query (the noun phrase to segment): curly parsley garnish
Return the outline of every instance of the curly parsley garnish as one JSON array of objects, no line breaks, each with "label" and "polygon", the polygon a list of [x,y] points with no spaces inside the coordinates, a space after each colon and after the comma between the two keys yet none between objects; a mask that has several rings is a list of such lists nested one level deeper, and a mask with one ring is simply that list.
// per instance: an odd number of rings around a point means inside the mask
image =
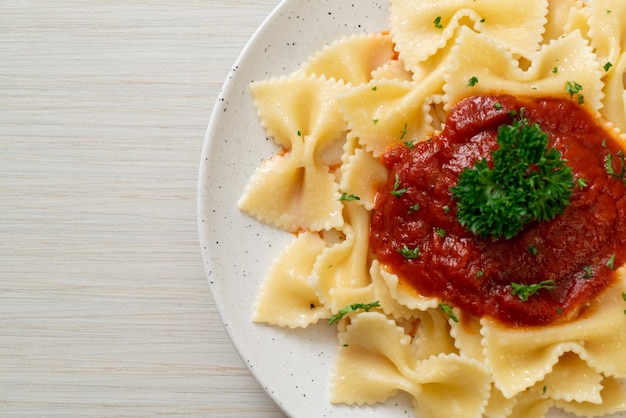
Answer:
[{"label": "curly parsley garnish", "polygon": [[511,125],[500,125],[497,136],[498,148],[492,152],[493,165],[484,158],[476,162],[474,168],[466,168],[460,173],[457,185],[451,188],[452,195],[457,199],[457,217],[460,223],[476,235],[511,238],[521,231],[524,226],[532,222],[549,220],[560,214],[569,203],[574,185],[572,170],[561,158],[560,152],[554,148],[548,148],[548,135],[536,124],[530,125],[526,119],[521,118],[513,121]]},{"label": "curly parsley garnish", "polygon": [[511,289],[512,287],[511,295],[517,295],[521,301],[528,301],[529,297],[535,295],[539,290],[544,289],[551,290],[556,287],[556,283],[552,280],[546,280],[536,284],[527,285],[515,283],[511,283]]},{"label": "curly parsley garnish", "polygon": [[375,307],[380,307],[379,300],[368,304],[362,303],[357,303],[349,305],[339,310],[337,314],[333,315],[329,318],[329,325],[331,325],[336,322],[337,322],[341,319],[346,315],[357,310],[361,309],[367,312],[371,309]]}]

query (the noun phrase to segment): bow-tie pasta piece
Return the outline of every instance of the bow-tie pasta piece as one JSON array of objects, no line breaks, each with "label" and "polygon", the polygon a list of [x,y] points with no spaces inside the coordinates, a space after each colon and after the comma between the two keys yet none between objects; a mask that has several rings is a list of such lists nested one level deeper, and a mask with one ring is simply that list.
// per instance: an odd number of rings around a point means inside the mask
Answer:
[{"label": "bow-tie pasta piece", "polygon": [[500,0],[452,0],[430,1],[392,0],[390,8],[391,12],[390,32],[393,37],[400,59],[406,63],[408,69],[412,71],[421,62],[426,60],[453,39],[459,26],[469,25],[476,31],[500,40],[511,53],[523,56],[531,55],[537,48],[542,39],[548,8],[548,0],[532,0],[508,2],[504,3]]},{"label": "bow-tie pasta piece", "polygon": [[307,281],[316,259],[326,246],[324,239],[319,234],[310,232],[302,232],[279,256],[265,276],[257,297],[257,302],[253,316],[253,321],[294,328],[299,327],[306,327],[322,318],[328,318],[330,314],[317,297],[314,290],[308,285]]},{"label": "bow-tie pasta piece", "polygon": [[[602,401],[601,393],[603,376],[591,367],[575,353],[571,352],[566,352],[559,359],[545,379],[537,384],[538,390],[541,386],[542,397],[548,397],[566,402],[588,402],[596,404],[600,404]],[[572,385],[571,382],[576,382],[576,385]]]},{"label": "bow-tie pasta piece", "polygon": [[291,155],[277,155],[266,161],[256,170],[238,203],[239,208],[260,221],[289,232],[296,232],[301,230],[318,231],[329,229],[343,225],[343,220],[341,215],[342,207],[340,200],[339,187],[333,174],[329,172],[327,168],[315,165],[309,161],[307,165],[300,165]]},{"label": "bow-tie pasta piece", "polygon": [[421,418],[440,417],[481,417],[488,399],[490,386],[489,376],[483,365],[477,362],[462,358],[454,354],[434,356],[424,359],[419,359],[411,342],[411,337],[404,332],[404,328],[397,326],[395,322],[378,312],[367,312],[353,315],[344,331],[339,334],[340,344],[335,367],[331,379],[331,401],[337,403],[357,404],[381,402],[394,395],[400,390],[408,393],[415,398],[416,416]]},{"label": "bow-tie pasta piece", "polygon": [[426,97],[440,90],[440,85],[434,85],[430,83],[414,83],[383,79],[373,81],[368,84],[346,89],[337,96],[341,110],[353,135],[359,138],[360,144],[377,158],[390,146],[407,142],[415,142],[422,141],[432,134],[430,107],[425,101]]},{"label": "bow-tie pasta piece", "polygon": [[239,208],[261,221],[290,232],[305,230],[317,231],[341,226],[343,222],[341,214],[342,207],[336,179],[329,166],[340,161],[341,151],[331,162],[323,160],[324,150],[336,148],[337,141],[341,146],[345,141],[346,125],[339,112],[335,94],[344,87],[342,83],[313,77],[290,77],[252,83],[251,88],[262,125],[273,139],[285,149],[282,153],[265,162],[254,174],[239,202]]},{"label": "bow-tie pasta piece", "polygon": [[626,326],[623,293],[626,289],[624,281],[624,267],[619,270],[619,282],[604,293],[586,315],[570,322],[543,327],[509,328],[502,326],[487,318],[481,319],[484,351],[487,364],[492,372],[495,384],[506,397],[511,397],[540,381],[549,373],[565,352],[574,352],[591,367],[598,372],[608,376],[626,378],[626,358],[623,354],[623,330]]},{"label": "bow-tie pasta piece", "polygon": [[389,34],[374,33],[370,34],[354,35],[350,37],[346,37],[334,42],[320,51],[301,67],[300,71],[306,75],[322,76],[328,79],[342,80],[346,84],[358,85],[369,82],[372,78],[372,73],[391,61],[394,57],[393,43]]},{"label": "bow-tie pasta piece", "polygon": [[[571,98],[583,103],[592,111],[596,111],[602,107],[602,75],[591,47],[577,30],[541,47],[532,58],[530,66],[526,71],[521,68],[518,60],[498,41],[466,29],[461,31],[452,53],[454,57],[446,77],[444,102],[448,109],[462,99],[471,96],[495,92],[504,92],[517,96],[546,96]],[[581,85],[581,90],[575,93],[567,89],[568,83]]]},{"label": "bow-tie pasta piece", "polygon": [[558,400],[554,402],[555,406],[580,417],[587,417],[602,416],[622,412],[626,409],[626,388],[623,379],[618,379],[611,377],[605,377],[601,383],[602,390],[600,394],[602,399],[602,403],[588,402],[567,402]]},{"label": "bow-tie pasta piece", "polygon": [[267,133],[271,137],[298,161],[309,159],[321,153],[321,149],[331,146],[336,142],[344,143],[347,126],[339,112],[338,104],[335,98],[337,94],[346,88],[343,82],[312,76],[307,77],[295,74],[288,78],[272,79],[250,83],[250,90],[254,97],[254,101],[261,124]]}]

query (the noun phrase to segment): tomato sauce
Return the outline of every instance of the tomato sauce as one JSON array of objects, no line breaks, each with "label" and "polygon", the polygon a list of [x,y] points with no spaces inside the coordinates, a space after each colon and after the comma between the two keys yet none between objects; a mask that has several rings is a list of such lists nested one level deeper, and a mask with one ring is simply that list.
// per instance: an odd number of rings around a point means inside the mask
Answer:
[{"label": "tomato sauce", "polygon": [[[517,98],[505,95],[471,97],[457,104],[450,112],[444,129],[439,135],[410,147],[398,145],[388,150],[381,158],[389,172],[388,181],[377,192],[370,233],[371,246],[378,259],[399,277],[403,286],[414,289],[422,295],[438,297],[447,304],[461,308],[463,313],[479,317],[488,316],[510,326],[535,326],[573,319],[592,306],[596,296],[615,282],[617,268],[626,263],[626,188],[624,180],[607,171],[607,155],[620,156],[623,145],[605,130],[585,108],[572,100],[552,98]],[[466,230],[456,219],[456,205],[449,189],[456,185],[461,171],[479,159],[488,158],[496,146],[497,128],[503,124],[510,124],[514,114],[522,109],[529,123],[536,123],[549,134],[549,146],[558,149],[574,173],[575,185],[570,202],[562,214],[551,220],[530,224],[511,239],[479,237]],[[525,300],[514,294],[512,283],[530,285],[552,280],[555,286],[551,289],[541,289]],[[612,158],[614,172],[620,169],[618,158]],[[402,254],[403,249],[414,250],[412,258]],[[391,193],[400,189],[403,193]]]}]

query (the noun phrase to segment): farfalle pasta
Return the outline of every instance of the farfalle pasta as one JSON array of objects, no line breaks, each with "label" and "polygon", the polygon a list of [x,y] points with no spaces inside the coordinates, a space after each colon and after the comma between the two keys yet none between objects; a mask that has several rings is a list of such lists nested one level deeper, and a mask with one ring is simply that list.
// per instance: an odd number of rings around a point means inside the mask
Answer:
[{"label": "farfalle pasta", "polygon": [[[519,97],[545,97],[569,99],[586,108],[624,149],[626,122],[626,92],[623,81],[626,70],[626,3],[620,0],[533,0],[505,3],[498,0],[390,0],[389,32],[344,37],[316,52],[293,73],[252,83],[251,90],[261,124],[281,150],[255,171],[239,202],[239,208],[260,221],[294,234],[293,242],[276,259],[261,284],[253,321],[289,328],[304,328],[321,320],[338,324],[338,354],[329,381],[329,402],[364,406],[386,401],[401,391],[412,396],[416,417],[543,417],[554,407],[579,416],[607,415],[626,410],[626,267],[605,263],[615,270],[614,284],[563,321],[535,326],[514,326],[486,316],[476,317],[438,297],[425,295],[410,287],[391,267],[380,261],[371,247],[370,229],[379,189],[394,181],[382,159],[390,148],[426,143],[445,128],[447,115],[460,101],[473,96],[503,94]],[[606,166],[613,176],[619,175],[619,151]],[[422,249],[404,245],[405,258],[419,257]],[[398,178],[393,191],[402,192]],[[579,179],[582,188],[587,179]]]},{"label": "farfalle pasta", "polygon": [[[451,53],[451,71],[447,73],[444,88],[444,103],[448,109],[464,98],[473,95],[489,93],[493,91],[506,92],[515,96],[538,96],[567,97],[568,95],[563,86],[570,80],[584,80],[585,92],[584,99],[590,109],[597,111],[602,105],[602,74],[593,51],[578,30],[564,35],[542,46],[529,58],[530,66],[526,69],[522,69],[512,53],[496,40],[483,34],[476,33],[466,28],[461,29]],[[473,76],[480,81],[472,86],[468,86],[468,82]],[[482,51],[477,55],[473,55],[470,51]]]}]

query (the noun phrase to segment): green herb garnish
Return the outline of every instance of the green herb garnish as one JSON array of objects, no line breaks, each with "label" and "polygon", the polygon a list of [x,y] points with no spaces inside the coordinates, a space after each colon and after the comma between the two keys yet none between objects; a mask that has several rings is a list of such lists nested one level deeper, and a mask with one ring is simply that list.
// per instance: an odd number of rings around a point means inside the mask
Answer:
[{"label": "green herb garnish", "polygon": [[[614,177],[619,180],[620,180],[626,184],[626,160],[623,152],[619,149],[615,157],[610,153],[606,155],[604,162],[606,171],[610,176]],[[614,157],[617,161],[618,168],[617,171],[614,167]]]},{"label": "green herb garnish", "polygon": [[580,92],[582,91],[583,87],[578,83],[574,81],[567,81],[566,83],[565,90],[570,96],[571,99],[575,95],[579,96],[578,97],[578,103],[580,104],[584,103],[584,97]]},{"label": "green herb garnish", "polygon": [[605,264],[608,268],[612,270],[614,269],[615,255],[616,254],[612,254],[608,261]]},{"label": "green herb garnish", "polygon": [[400,138],[401,140],[404,139],[404,138],[408,132],[407,125],[407,123],[405,123],[402,132],[401,130],[401,134]]},{"label": "green herb garnish", "polygon": [[583,88],[580,84],[574,81],[568,81],[567,80],[565,89],[566,93],[570,94],[570,98],[573,98],[574,95],[579,93]]},{"label": "green herb garnish", "polygon": [[437,16],[434,20],[434,23],[433,21],[435,28],[436,28],[440,29],[444,27],[442,26],[441,21],[441,16]]},{"label": "green herb garnish", "polygon": [[400,185],[400,181],[399,176],[396,172],[395,177],[394,189],[389,193],[395,197],[399,197],[403,195],[403,194],[407,192],[407,189],[403,188],[404,189],[399,189]]},{"label": "green herb garnish", "polygon": [[478,82],[479,81],[477,77],[475,76],[473,76],[468,79],[468,81],[466,87],[471,87],[475,86]]},{"label": "green herb garnish", "polygon": [[357,303],[349,305],[339,310],[337,314],[333,315],[329,318],[329,325],[331,325],[336,322],[337,322],[341,319],[346,315],[357,310],[361,309],[367,312],[371,309],[375,307],[380,307],[379,301],[377,301],[367,304],[361,303]]},{"label": "green herb garnish", "polygon": [[522,230],[524,226],[532,222],[549,220],[561,213],[569,202],[574,184],[572,170],[561,158],[560,152],[554,148],[548,148],[548,135],[536,124],[531,125],[524,118],[514,120],[512,124],[500,126],[497,136],[498,148],[492,152],[492,165],[484,158],[476,162],[474,168],[466,168],[460,173],[457,185],[451,188],[452,195],[457,198],[457,217],[460,223],[476,235],[510,238]]},{"label": "green herb garnish", "polygon": [[527,301],[529,297],[534,295],[541,289],[545,289],[550,290],[555,288],[557,286],[553,280],[546,280],[536,284],[527,285],[516,283],[511,283],[511,289],[512,287],[511,295],[517,295],[521,301]]},{"label": "green herb garnish", "polygon": [[421,252],[419,247],[415,247],[414,249],[410,249],[405,243],[402,248],[397,251],[406,259],[414,259],[419,258]]},{"label": "green herb garnish", "polygon": [[446,314],[455,322],[459,322],[459,321],[458,317],[454,314],[452,306],[446,303],[441,303],[439,304],[439,308]]},{"label": "green herb garnish", "polygon": [[353,201],[360,200],[360,197],[352,194],[348,194],[344,192],[339,199],[341,201]]}]

